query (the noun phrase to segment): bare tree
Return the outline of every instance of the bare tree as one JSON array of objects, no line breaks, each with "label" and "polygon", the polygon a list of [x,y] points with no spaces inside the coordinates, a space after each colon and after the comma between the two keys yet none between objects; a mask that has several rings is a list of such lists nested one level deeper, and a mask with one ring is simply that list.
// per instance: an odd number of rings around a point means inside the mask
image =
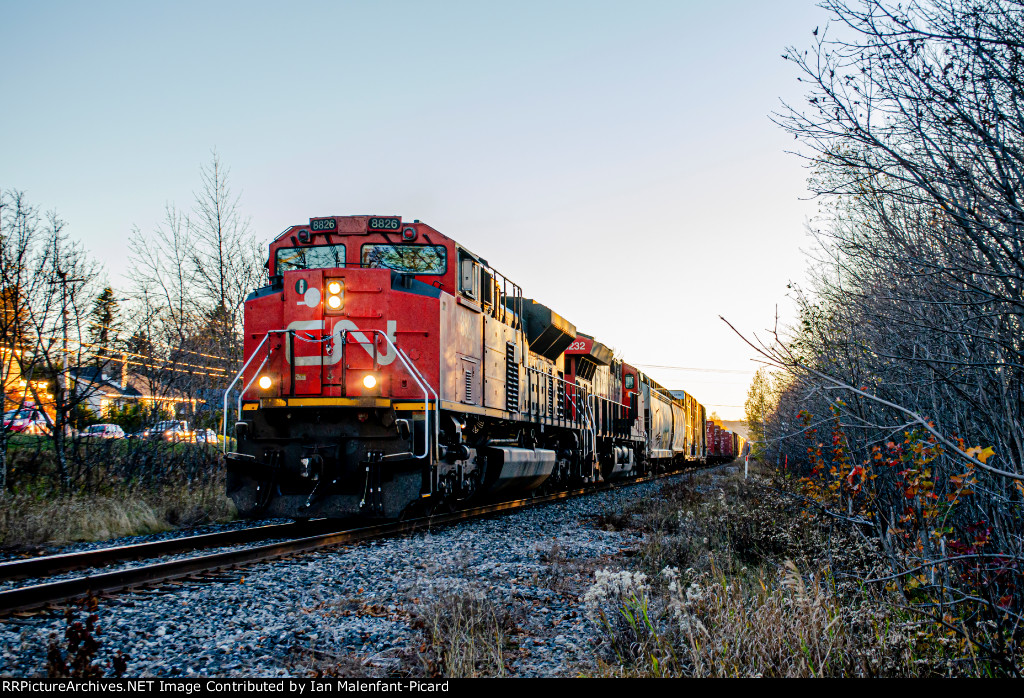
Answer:
[{"label": "bare tree", "polygon": [[242,305],[246,296],[261,282],[264,265],[264,247],[257,242],[239,208],[239,198],[231,193],[227,171],[214,151],[211,162],[200,170],[201,185],[191,214],[183,214],[173,205],[168,205],[163,222],[149,239],[137,231],[131,242],[132,271],[130,276],[137,317],[146,319],[146,327],[136,323],[132,332],[145,336],[149,345],[160,357],[140,369],[149,376],[156,389],[181,393],[190,399],[205,400],[224,387],[241,364],[242,342],[241,333]]},{"label": "bare tree", "polygon": [[215,150],[211,162],[201,169],[202,188],[196,194],[194,213],[197,244],[192,256],[198,287],[205,301],[207,323],[223,324],[224,336],[231,339],[218,348],[233,361],[241,354],[237,336],[241,329],[241,309],[245,298],[259,283],[263,269],[263,252],[250,231],[250,220],[242,217],[238,207],[239,197],[232,194],[228,181],[229,171],[221,162]]},{"label": "bare tree", "polygon": [[[931,605],[914,606],[919,613],[956,613],[973,648],[1005,673],[1019,673],[1014,655],[1022,640],[1024,427],[1024,208],[1024,5],[1006,0],[941,0],[896,4],[879,0],[825,0],[834,21],[816,37],[812,52],[790,48],[785,57],[796,65],[808,87],[806,106],[787,108],[776,120],[800,140],[825,212],[813,230],[818,242],[809,289],[793,289],[801,318],[787,335],[772,334],[764,358],[790,374],[763,429],[773,453],[801,463],[807,478],[837,478],[825,492],[836,512],[875,536],[891,557],[896,579],[914,579]],[[922,567],[929,571],[923,583],[916,575]]]},{"label": "bare tree", "polygon": [[[0,295],[3,305],[0,321],[0,403],[3,411],[22,406],[27,392],[21,384],[23,355],[30,342],[27,299],[32,293],[29,271],[35,234],[39,224],[38,210],[28,204],[23,193],[18,191],[2,191],[0,195]],[[8,434],[7,429],[0,429],[0,497],[7,491],[7,466]]]}]

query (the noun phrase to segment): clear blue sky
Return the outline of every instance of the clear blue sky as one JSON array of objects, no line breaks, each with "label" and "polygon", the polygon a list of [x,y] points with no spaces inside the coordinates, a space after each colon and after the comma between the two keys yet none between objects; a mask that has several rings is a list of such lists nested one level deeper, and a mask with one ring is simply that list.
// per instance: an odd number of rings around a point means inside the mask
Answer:
[{"label": "clear blue sky", "polygon": [[[803,275],[804,223],[817,209],[806,197],[802,163],[784,151],[796,144],[767,119],[782,99],[798,102],[801,92],[793,67],[780,57],[786,45],[807,45],[825,14],[809,0],[706,2],[280,2],[68,3],[1,0],[0,5],[0,187],[24,189],[33,203],[56,210],[105,267],[113,285],[124,284],[125,240],[134,224],[147,233],[158,223],[166,203],[190,207],[201,166],[217,148],[255,231],[268,241],[286,226],[320,215],[378,213],[421,219],[472,248],[542,301],[637,364],[752,370],[749,351],[716,316],[722,314],[745,332],[771,326],[777,303],[787,316],[786,283]],[[650,369],[667,387],[685,389],[727,418],[739,417],[749,375]]]}]

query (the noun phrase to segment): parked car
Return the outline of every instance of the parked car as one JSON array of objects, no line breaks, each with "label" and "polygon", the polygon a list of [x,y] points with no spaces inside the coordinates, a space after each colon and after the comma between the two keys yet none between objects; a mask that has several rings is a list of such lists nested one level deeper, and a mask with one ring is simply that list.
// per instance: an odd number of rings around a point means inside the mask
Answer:
[{"label": "parked car", "polygon": [[4,413],[3,418],[3,428],[11,432],[34,434],[48,433],[49,427],[43,414],[39,410],[28,408],[23,408],[18,410],[14,410]]},{"label": "parked car", "polygon": [[125,438],[125,434],[123,430],[120,426],[113,424],[95,424],[88,427],[80,433],[80,438],[101,439],[121,439]]},{"label": "parked car", "polygon": [[195,432],[195,439],[196,443],[203,443],[218,444],[218,435],[211,429],[197,429]]},{"label": "parked car", "polygon": [[187,421],[177,420],[162,421],[137,433],[138,438],[153,440],[162,440],[172,442],[190,442],[194,440],[194,434],[191,430]]}]

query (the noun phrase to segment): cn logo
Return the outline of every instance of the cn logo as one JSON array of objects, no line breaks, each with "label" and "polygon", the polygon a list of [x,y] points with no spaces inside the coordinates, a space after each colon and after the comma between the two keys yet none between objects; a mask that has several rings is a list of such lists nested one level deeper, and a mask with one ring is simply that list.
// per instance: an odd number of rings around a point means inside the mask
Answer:
[{"label": "cn logo", "polygon": [[[338,364],[342,358],[342,335],[347,344],[361,347],[382,366],[390,365],[397,357],[395,347],[397,322],[393,320],[387,321],[386,336],[390,340],[383,355],[377,351],[376,344],[381,341],[377,334],[372,332],[367,335],[350,320],[340,320],[335,323],[330,340],[331,351],[330,355],[323,355],[323,351],[317,351],[316,355],[296,356],[293,363],[288,343],[286,343],[286,360],[296,366],[326,366]],[[321,336],[324,325],[324,320],[294,321],[288,325],[287,330],[295,330],[295,343],[298,347],[302,342],[313,343],[322,346]]]}]

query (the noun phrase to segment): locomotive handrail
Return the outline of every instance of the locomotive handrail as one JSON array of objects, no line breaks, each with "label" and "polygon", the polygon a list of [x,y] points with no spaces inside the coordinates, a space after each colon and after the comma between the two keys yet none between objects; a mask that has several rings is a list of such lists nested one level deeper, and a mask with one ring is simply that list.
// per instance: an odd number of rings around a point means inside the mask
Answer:
[{"label": "locomotive handrail", "polygon": [[[241,368],[225,390],[223,401],[222,432],[223,439],[222,452],[226,453],[227,445],[227,432],[226,428],[227,424],[228,398],[231,390],[241,377],[249,366],[259,353],[263,346],[268,340],[271,334],[287,332],[289,330],[283,329],[281,330],[271,330],[267,332],[250,357]],[[241,401],[245,391],[244,389],[239,397],[238,415],[241,416]],[[266,359],[260,369],[265,365]]]},{"label": "locomotive handrail", "polygon": [[[423,455],[412,454],[418,459],[428,458],[431,454],[430,439],[431,426],[429,401],[432,394],[435,406],[434,434],[435,446],[439,441],[439,403],[438,394],[404,351],[398,348],[391,340],[384,331],[375,329],[359,331],[381,336],[394,351],[396,356],[401,360],[406,369],[423,391],[425,420],[424,431],[425,439]],[[342,346],[346,343],[345,335],[355,332],[351,330],[346,330],[341,333]],[[374,351],[374,362],[376,366],[376,340],[372,344]],[[353,343],[366,344],[371,342],[355,339]]]},{"label": "locomotive handrail", "polygon": [[596,459],[597,451],[597,439],[596,420],[594,416],[594,411],[591,405],[595,398],[595,394],[589,393],[585,404],[587,412],[587,420],[589,423],[592,436],[592,448]]},{"label": "locomotive handrail", "polygon": [[[569,397],[568,387],[578,387],[575,383],[571,383],[564,378],[556,376],[534,367],[523,365],[528,374],[535,374],[545,378],[549,378],[553,380],[556,385],[561,383],[559,393],[564,400]],[[558,405],[557,401],[553,401],[552,408],[556,414],[551,414],[545,415],[549,418],[564,421],[576,422],[583,421],[577,418],[571,420],[565,416],[564,403],[563,404],[563,413],[562,417],[557,417],[557,411]],[[540,414],[535,414],[531,406],[529,413],[533,416],[545,416]]]},{"label": "locomotive handrail", "polygon": [[270,359],[270,353],[269,351],[259,367],[254,373],[253,377],[240,392],[237,403],[237,413],[241,416],[243,397],[245,393],[257,379],[259,375]]},{"label": "locomotive handrail", "polygon": [[[413,454],[418,459],[428,458],[432,452],[431,443],[430,396],[433,395],[436,411],[433,427],[435,445],[439,440],[439,402],[437,393],[404,351],[398,348],[383,330],[362,330],[375,335],[379,334],[392,349],[423,392],[424,396],[425,430],[424,454]],[[271,335],[289,332],[288,328],[268,331],[248,359],[229,384],[224,394],[223,403],[222,432],[223,440],[222,451],[226,453],[227,447],[227,425],[228,397],[231,390],[261,351]],[[237,413],[241,416],[243,396],[256,379],[270,357],[268,353],[250,381],[240,392],[237,405]],[[345,330],[341,337],[342,345],[346,342],[345,335],[352,331]],[[364,344],[364,342],[355,339],[355,343]],[[376,342],[373,342],[376,356]],[[318,341],[311,338],[306,341]]]}]

